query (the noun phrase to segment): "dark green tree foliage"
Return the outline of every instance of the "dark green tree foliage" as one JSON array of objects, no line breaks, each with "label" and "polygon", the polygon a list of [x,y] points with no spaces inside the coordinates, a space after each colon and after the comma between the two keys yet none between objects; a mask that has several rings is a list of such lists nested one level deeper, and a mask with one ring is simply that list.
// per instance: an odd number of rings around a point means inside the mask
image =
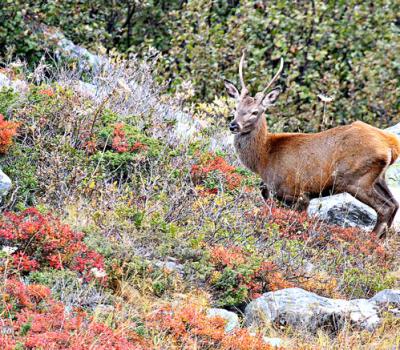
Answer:
[{"label": "dark green tree foliage", "polygon": [[[400,104],[399,76],[400,64],[398,53],[400,49],[400,28],[399,23],[400,3],[396,1],[256,1],[243,0],[227,8],[214,1],[189,1],[182,11],[173,13],[170,28],[174,34],[170,49],[165,58],[165,76],[177,84],[185,80],[192,80],[199,99],[211,100],[216,95],[224,94],[222,77],[237,81],[237,69],[242,50],[246,48],[248,52],[247,66],[245,75],[254,92],[263,88],[275,71],[280,57],[285,59],[285,68],[280,83],[285,88],[279,107],[274,114],[281,124],[284,120],[289,129],[317,130],[330,125],[342,124],[358,119],[382,126],[398,121]],[[333,95],[335,99],[327,108],[334,118],[322,125],[323,107],[317,96],[318,92]]]},{"label": "dark green tree foliage", "polygon": [[[395,0],[302,1],[276,0],[272,1],[238,0],[154,0],[91,1],[87,0],[3,1],[0,17],[5,18],[0,28],[0,52],[4,53],[6,47],[15,46],[15,53],[35,61],[42,51],[40,36],[35,30],[35,23],[39,22],[58,27],[72,40],[94,49],[100,45],[108,49],[115,48],[123,52],[135,52],[143,56],[152,46],[164,53],[160,65],[160,79],[169,81],[172,92],[184,81],[191,81],[195,89],[194,101],[212,101],[215,96],[224,94],[222,78],[237,81],[237,67],[242,50],[246,48],[248,53],[245,75],[253,91],[260,90],[272,75],[281,56],[285,61],[285,70],[279,82],[285,91],[270,121],[279,129],[312,131],[359,119],[382,127],[398,121],[400,105],[400,14],[400,2]],[[322,102],[316,96],[320,93],[334,96],[334,101],[328,105],[325,121]]]}]

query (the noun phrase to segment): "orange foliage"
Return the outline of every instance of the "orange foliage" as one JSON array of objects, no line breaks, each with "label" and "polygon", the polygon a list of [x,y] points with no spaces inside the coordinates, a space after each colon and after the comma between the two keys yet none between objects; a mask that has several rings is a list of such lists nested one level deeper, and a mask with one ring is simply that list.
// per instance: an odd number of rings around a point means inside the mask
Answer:
[{"label": "orange foliage", "polygon": [[191,174],[192,178],[195,183],[199,183],[203,181],[207,176],[209,174],[213,172],[217,172],[222,175],[226,183],[227,190],[233,190],[237,188],[241,185],[243,179],[242,175],[236,173],[236,168],[228,163],[223,157],[214,155],[215,154],[210,153],[198,164],[193,165],[191,169]]},{"label": "orange foliage", "polygon": [[4,120],[4,116],[0,113],[0,153],[5,154],[8,150],[12,144],[12,138],[16,135],[17,131],[18,128],[20,124],[16,122],[12,122]]},{"label": "orange foliage", "polygon": [[47,96],[51,97],[54,96],[54,93],[52,89],[43,89],[39,91],[38,94]]},{"label": "orange foliage", "polygon": [[114,127],[112,143],[112,149],[119,153],[131,152],[135,152],[143,150],[147,148],[147,146],[139,141],[137,141],[132,144],[129,141],[126,135],[126,133],[124,129],[125,125],[122,123],[117,123]]},{"label": "orange foliage", "polygon": [[31,349],[93,349],[106,350],[110,349],[139,350],[147,350],[152,349],[147,342],[134,332],[126,329],[112,329],[104,324],[96,322],[84,312],[77,310],[67,311],[63,304],[52,299],[48,288],[40,285],[26,285],[17,279],[7,279],[4,285],[3,301],[0,305],[0,316],[2,320],[0,338],[0,348],[6,350],[18,348]]},{"label": "orange foliage", "polygon": [[166,332],[180,349],[195,349],[236,350],[269,350],[273,347],[264,343],[260,335],[251,335],[247,329],[238,329],[228,334],[224,332],[225,322],[221,317],[215,317],[209,318],[204,311],[197,305],[193,304],[189,304],[184,306],[174,308],[169,306],[160,309],[147,318],[147,327],[160,331]]},{"label": "orange foliage", "polygon": [[210,249],[211,258],[211,262],[217,267],[229,267],[231,268],[240,264],[244,264],[246,260],[245,255],[242,248],[235,246],[236,247],[227,248],[223,246],[215,246]]},{"label": "orange foliage", "polygon": [[268,291],[274,291],[282,289],[294,287],[295,285],[284,279],[282,273],[278,271],[278,267],[272,262],[265,261],[261,263],[260,267],[250,276],[249,281],[245,284],[249,290],[251,299],[254,299],[259,297],[264,293]]}]

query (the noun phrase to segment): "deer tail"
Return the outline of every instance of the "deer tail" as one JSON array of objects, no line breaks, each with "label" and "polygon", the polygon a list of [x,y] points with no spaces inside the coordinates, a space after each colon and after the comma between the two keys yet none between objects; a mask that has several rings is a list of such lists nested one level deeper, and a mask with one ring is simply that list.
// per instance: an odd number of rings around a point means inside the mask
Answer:
[{"label": "deer tail", "polygon": [[400,138],[396,135],[392,133],[388,132],[386,132],[385,135],[386,138],[388,143],[391,150],[391,159],[390,164],[393,164],[399,156],[400,154]]}]

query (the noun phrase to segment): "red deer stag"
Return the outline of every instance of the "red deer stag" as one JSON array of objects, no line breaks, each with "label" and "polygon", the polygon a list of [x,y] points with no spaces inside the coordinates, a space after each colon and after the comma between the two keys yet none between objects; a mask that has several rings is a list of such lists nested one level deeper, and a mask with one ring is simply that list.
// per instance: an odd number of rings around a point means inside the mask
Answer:
[{"label": "red deer stag", "polygon": [[385,181],[385,171],[397,158],[400,153],[400,142],[395,135],[358,121],[349,125],[336,127],[319,133],[310,134],[302,133],[269,133],[265,115],[266,109],[276,101],[281,91],[278,87],[266,93],[278,78],[283,68],[283,60],[281,59],[279,70],[262,92],[257,93],[254,97],[250,95],[243,78],[243,66],[245,55],[244,52],[239,64],[239,74],[241,86],[241,93],[231,81],[225,81],[225,86],[229,95],[237,100],[233,120],[228,127],[234,135],[234,145],[241,162],[248,168],[259,175],[264,182],[262,192],[264,198],[268,198],[271,193],[280,200],[304,208],[308,206],[310,199],[321,196],[346,192],[374,209],[377,213],[377,222],[373,231],[380,237],[384,237],[394,218],[399,206],[390,191]]}]

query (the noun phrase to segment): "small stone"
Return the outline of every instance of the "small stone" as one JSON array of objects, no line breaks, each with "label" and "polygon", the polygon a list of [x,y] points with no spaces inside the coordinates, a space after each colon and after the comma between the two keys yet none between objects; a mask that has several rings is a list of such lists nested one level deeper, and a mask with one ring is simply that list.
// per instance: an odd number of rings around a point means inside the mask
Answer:
[{"label": "small stone", "polygon": [[264,342],[269,345],[275,347],[282,347],[283,345],[283,340],[279,338],[273,338],[264,336],[263,339]]},{"label": "small stone", "polygon": [[2,197],[6,195],[11,188],[12,184],[11,180],[0,168],[0,197]]},{"label": "small stone", "polygon": [[240,324],[239,320],[238,315],[232,312],[228,311],[224,309],[216,308],[212,308],[207,311],[207,317],[220,317],[226,320],[225,331],[227,333],[229,333],[238,328],[240,328]]}]

